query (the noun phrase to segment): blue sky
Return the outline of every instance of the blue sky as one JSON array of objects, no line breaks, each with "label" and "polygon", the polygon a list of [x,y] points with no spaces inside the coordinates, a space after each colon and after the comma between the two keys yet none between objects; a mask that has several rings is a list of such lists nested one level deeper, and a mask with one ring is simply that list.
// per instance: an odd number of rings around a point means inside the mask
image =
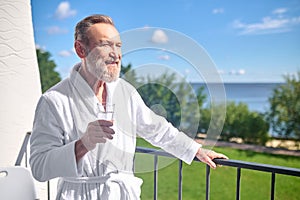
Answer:
[{"label": "blue sky", "polygon": [[[73,36],[74,28],[77,22],[88,15],[98,13],[109,15],[113,18],[120,33],[139,28],[156,27],[152,30],[160,30],[159,39],[166,39],[166,42],[171,40],[171,35],[173,31],[185,36],[202,47],[213,62],[217,71],[224,82],[276,82],[283,81],[282,75],[293,74],[300,70],[300,0],[253,0],[249,1],[235,0],[165,0],[161,1],[155,0],[150,1],[134,0],[129,1],[105,0],[66,1],[52,0],[31,0],[34,33],[36,46],[50,52],[54,61],[57,65],[57,70],[63,78],[67,76],[73,65],[80,61],[73,50]],[[149,50],[125,55],[123,61],[124,66],[130,63],[135,67],[152,63],[170,67],[192,82],[198,82],[202,80],[200,75],[194,71],[194,67],[180,57],[166,51]]]}]

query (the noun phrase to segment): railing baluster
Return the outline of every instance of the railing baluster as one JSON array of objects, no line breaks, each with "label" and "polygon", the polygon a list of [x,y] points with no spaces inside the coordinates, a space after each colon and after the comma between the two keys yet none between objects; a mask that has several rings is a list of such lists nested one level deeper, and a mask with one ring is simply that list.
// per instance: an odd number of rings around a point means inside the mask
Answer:
[{"label": "railing baluster", "polygon": [[51,195],[50,188],[50,181],[47,181],[47,192],[48,198],[46,199],[50,200]]},{"label": "railing baluster", "polygon": [[236,200],[240,200],[240,184],[241,172],[241,168],[238,167],[237,169],[237,173],[236,188]]},{"label": "railing baluster", "polygon": [[275,174],[276,173],[272,172],[271,185],[271,200],[274,200],[275,196],[274,194],[275,192]]},{"label": "railing baluster", "polygon": [[154,200],[157,200],[157,194],[158,196],[157,192],[158,188],[157,189],[158,179],[158,155],[155,155],[154,158]]},{"label": "railing baluster", "polygon": [[206,200],[209,200],[210,188],[210,169],[209,165],[206,165]]},{"label": "railing baluster", "polygon": [[179,160],[179,165],[178,169],[179,167],[178,176],[178,200],[182,200],[182,162],[183,161]]},{"label": "railing baluster", "polygon": [[28,165],[28,152],[26,147],[25,152],[25,166],[27,169]]},{"label": "railing baluster", "polygon": [[23,141],[23,143],[19,152],[18,155],[16,162],[15,161],[15,166],[20,166],[21,164],[21,160],[22,162],[23,156],[24,154],[27,149],[27,147],[31,133],[32,132],[27,132]]}]

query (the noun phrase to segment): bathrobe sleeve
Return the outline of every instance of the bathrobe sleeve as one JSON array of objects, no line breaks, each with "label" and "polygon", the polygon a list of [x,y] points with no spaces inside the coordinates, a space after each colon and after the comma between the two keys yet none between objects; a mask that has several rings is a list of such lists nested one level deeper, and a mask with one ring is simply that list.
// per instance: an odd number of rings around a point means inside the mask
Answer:
[{"label": "bathrobe sleeve", "polygon": [[181,132],[170,123],[164,118],[156,114],[150,109],[146,106],[140,95],[139,95],[137,91],[134,95],[134,101],[137,108],[137,133],[142,137],[153,145],[159,147],[168,152],[187,163],[187,164],[191,164],[198,150],[202,145],[196,142],[192,138],[188,137],[185,133]]},{"label": "bathrobe sleeve", "polygon": [[[46,96],[42,96],[39,101],[36,110],[32,133],[30,141],[30,153],[31,151],[30,159],[30,163],[33,176],[39,181],[46,181],[58,177],[78,176],[78,172],[75,155],[74,149],[75,141],[73,141],[66,143],[65,133],[64,126],[64,121],[60,115],[56,105],[51,101],[49,101]],[[63,108],[60,112],[67,113]]]}]

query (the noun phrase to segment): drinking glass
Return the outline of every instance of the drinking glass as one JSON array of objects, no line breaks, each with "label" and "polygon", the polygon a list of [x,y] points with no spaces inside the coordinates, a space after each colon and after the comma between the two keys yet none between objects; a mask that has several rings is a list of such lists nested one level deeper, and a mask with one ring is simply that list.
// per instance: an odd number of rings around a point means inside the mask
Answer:
[{"label": "drinking glass", "polygon": [[114,118],[115,104],[105,104],[100,107],[102,107],[99,111],[99,112],[97,116],[98,119],[104,119],[102,120],[112,121],[113,123]]}]

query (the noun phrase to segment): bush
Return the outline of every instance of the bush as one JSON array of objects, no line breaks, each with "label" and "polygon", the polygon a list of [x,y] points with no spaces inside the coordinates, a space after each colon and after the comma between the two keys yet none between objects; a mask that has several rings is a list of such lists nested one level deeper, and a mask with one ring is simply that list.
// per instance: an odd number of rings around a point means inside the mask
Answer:
[{"label": "bush", "polygon": [[[268,139],[268,133],[269,127],[268,123],[264,120],[264,116],[256,112],[249,111],[247,104],[241,103],[229,102],[226,107],[226,117],[223,129],[221,135],[221,140],[229,141],[233,138],[241,138],[244,143],[264,145]],[[209,125],[211,118],[210,108],[202,110],[201,115],[199,130],[208,130]]]},{"label": "bush", "polygon": [[300,140],[300,70],[297,75],[293,76],[293,75],[284,77],[286,82],[285,84],[280,85],[276,88],[274,90],[272,95],[269,99],[270,106],[270,110],[267,115],[268,119],[274,132],[276,132],[279,136],[287,138],[292,137]]}]

